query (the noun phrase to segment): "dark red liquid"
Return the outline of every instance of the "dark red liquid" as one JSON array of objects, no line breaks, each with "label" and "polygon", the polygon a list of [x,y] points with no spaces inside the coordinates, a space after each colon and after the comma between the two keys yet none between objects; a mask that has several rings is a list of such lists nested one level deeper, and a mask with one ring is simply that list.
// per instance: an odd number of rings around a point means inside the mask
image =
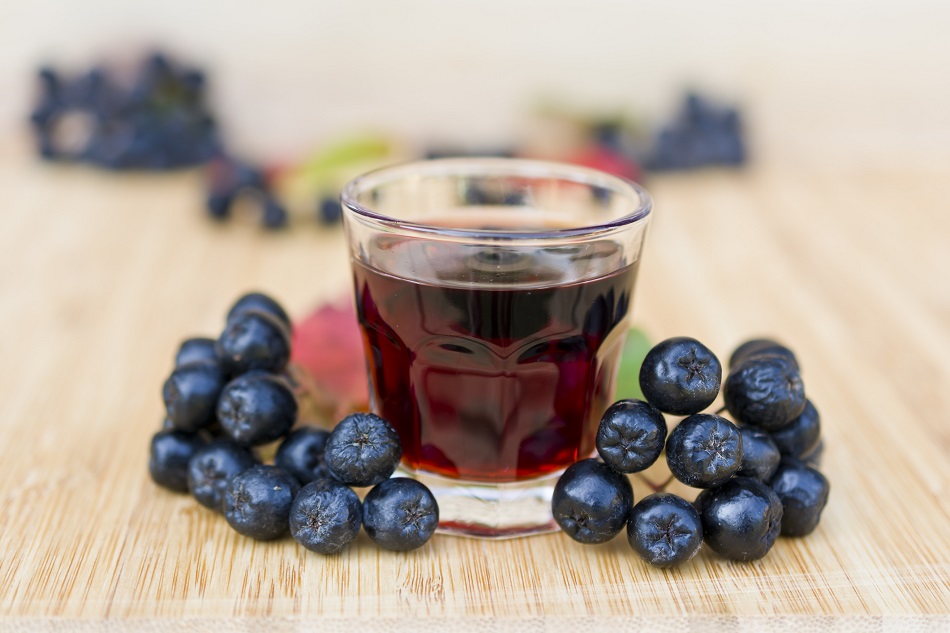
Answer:
[{"label": "dark red liquid", "polygon": [[[355,261],[354,266],[358,313],[367,356],[373,410],[396,426],[404,448],[403,461],[410,468],[474,481],[510,482],[554,472],[593,452],[597,424],[613,395],[616,370],[636,274],[636,263],[618,266],[619,254],[585,247],[540,251],[537,257],[491,253],[430,252],[422,243],[395,239],[379,248],[381,267],[391,270],[423,254],[436,280],[418,283]],[[594,278],[575,281],[584,267],[589,272],[608,271]]]}]

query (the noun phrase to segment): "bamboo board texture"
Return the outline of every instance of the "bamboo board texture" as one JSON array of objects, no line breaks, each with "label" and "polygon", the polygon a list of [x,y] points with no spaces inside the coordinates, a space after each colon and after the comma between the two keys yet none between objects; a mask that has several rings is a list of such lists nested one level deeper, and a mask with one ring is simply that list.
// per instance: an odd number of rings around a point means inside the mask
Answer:
[{"label": "bamboo board texture", "polygon": [[686,567],[668,571],[650,568],[635,557],[622,536],[600,547],[584,547],[559,534],[496,542],[438,536],[422,550],[406,554],[381,552],[363,534],[344,555],[323,559],[290,540],[261,544],[236,535],[217,515],[151,484],[146,469],[148,439],[163,419],[160,389],[178,342],[188,335],[217,333],[228,304],[244,289],[263,288],[282,298],[296,316],[348,288],[348,272],[341,234],[305,223],[286,235],[266,235],[246,221],[216,227],[203,218],[198,174],[117,177],[84,169],[37,165],[25,150],[0,153],[0,280],[0,630],[116,630],[352,630],[355,621],[375,620],[371,631],[485,630],[551,631],[603,626],[628,630],[827,628],[838,630],[950,628],[950,357],[950,213],[950,181],[943,170],[832,171],[797,165],[761,165],[752,170],[657,177],[649,184],[658,209],[640,274],[633,319],[655,340],[684,333],[699,338],[724,355],[746,336],[773,333],[794,346],[803,363],[807,390],[823,415],[831,499],[818,532],[802,540],[781,539],[768,558],[751,564],[730,563],[705,550]]}]

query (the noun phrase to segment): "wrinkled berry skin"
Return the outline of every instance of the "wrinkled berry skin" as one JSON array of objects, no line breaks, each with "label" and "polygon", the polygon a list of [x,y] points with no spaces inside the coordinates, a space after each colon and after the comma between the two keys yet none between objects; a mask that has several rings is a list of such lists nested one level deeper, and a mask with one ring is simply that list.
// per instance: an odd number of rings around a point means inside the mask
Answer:
[{"label": "wrinkled berry skin", "polygon": [[247,446],[257,446],[277,440],[286,435],[295,423],[298,410],[297,398],[287,382],[278,376],[262,372],[251,372],[238,377],[228,383],[222,392],[218,402],[217,415],[225,434],[236,443]]},{"label": "wrinkled berry skin", "polygon": [[632,399],[618,401],[609,407],[602,417],[596,438],[596,447],[602,459],[613,469],[621,473],[633,473],[643,471],[654,463],[662,452],[666,440],[667,428],[663,414],[655,407],[646,402]]},{"label": "wrinkled berry skin", "polygon": [[642,363],[639,378],[641,389],[647,400],[661,411],[676,415],[688,415],[699,412],[708,407],[718,395],[722,376],[721,364],[715,355],[699,341],[686,337],[675,337],[663,341],[650,350]]},{"label": "wrinkled berry skin", "polygon": [[293,501],[299,490],[299,484],[293,476],[276,467],[263,465],[256,465],[235,476],[224,493],[223,508],[226,520],[233,529],[243,535],[259,540],[270,540],[278,538],[286,534],[289,528],[289,516]]},{"label": "wrinkled berry skin", "polygon": [[782,454],[800,458],[814,450],[820,439],[821,434],[820,415],[810,400],[806,400],[806,404],[802,413],[786,425],[771,433],[772,439]]},{"label": "wrinkled berry skin", "polygon": [[179,367],[193,362],[202,361],[209,361],[218,362],[217,354],[215,349],[216,341],[210,338],[197,337],[187,339],[181,343],[175,358],[175,366]]},{"label": "wrinkled berry skin", "polygon": [[268,313],[279,321],[289,330],[291,327],[291,321],[287,313],[280,303],[265,293],[257,292],[249,292],[240,297],[232,306],[227,315],[227,321],[231,321],[236,315],[252,310]]},{"label": "wrinkled berry skin", "polygon": [[732,354],[729,361],[729,368],[734,368],[749,358],[766,355],[781,356],[785,358],[792,364],[795,369],[800,371],[798,360],[794,353],[787,347],[772,339],[764,338],[760,339],[751,339],[741,344]]},{"label": "wrinkled berry skin", "polygon": [[740,467],[735,475],[749,477],[765,483],[769,481],[779,464],[781,455],[778,449],[769,434],[753,427],[743,427],[739,429],[742,439],[743,455]]},{"label": "wrinkled berry skin", "polygon": [[658,492],[642,499],[632,508],[627,525],[627,540],[632,548],[641,558],[655,567],[673,567],[683,564],[696,555],[703,543],[703,525],[699,518],[699,514],[691,503],[682,498],[667,492]]},{"label": "wrinkled berry skin", "polygon": [[324,479],[310,483],[301,488],[294,501],[290,512],[289,523],[291,534],[295,540],[307,549],[325,555],[330,555],[338,553],[347,547],[356,537],[360,529],[362,521],[362,505],[356,493],[346,486],[332,480]]},{"label": "wrinkled berry skin", "polygon": [[271,314],[256,310],[249,309],[235,315],[229,319],[224,330],[218,339],[216,349],[219,356],[233,375],[239,374],[254,370],[261,370],[278,374],[285,368],[290,356],[291,346],[289,333],[285,325]]},{"label": "wrinkled berry skin", "polygon": [[423,546],[431,537],[439,524],[439,509],[436,501],[430,490],[423,484],[412,479],[397,477],[382,482],[371,489],[364,499],[363,508],[363,523],[367,534],[376,544],[385,549],[395,551],[407,551]]},{"label": "wrinkled berry skin", "polygon": [[722,484],[736,473],[740,467],[743,455],[743,444],[739,429],[728,420],[720,416],[711,414],[695,414],[684,419],[670,434],[666,442],[667,462],[671,472],[677,479],[688,486],[700,488],[710,488]]},{"label": "wrinkled berry skin", "polygon": [[803,412],[806,402],[804,388],[799,372],[784,358],[777,356],[757,356],[749,359],[733,369],[726,379],[723,391],[725,404],[731,415],[738,421],[771,432],[778,430]]},{"label": "wrinkled berry skin", "polygon": [[174,430],[165,430],[155,434],[151,440],[150,447],[149,470],[151,477],[156,484],[173,491],[184,493],[188,492],[188,464],[193,455],[201,449],[205,443],[201,437],[195,434]]},{"label": "wrinkled berry skin", "polygon": [[593,459],[585,459],[577,462],[564,471],[555,486],[552,497],[552,512],[555,520],[563,531],[574,540],[586,544],[603,543],[613,538],[625,526],[633,501],[632,487],[627,477],[615,471],[605,464]]},{"label": "wrinkled berry skin", "polygon": [[226,382],[218,364],[210,361],[198,361],[176,368],[163,385],[163,397],[168,417],[178,430],[193,432],[209,426],[214,422],[217,400]]},{"label": "wrinkled berry skin", "polygon": [[325,449],[330,433],[325,430],[309,426],[305,426],[296,429],[287,436],[281,444],[276,453],[274,461],[275,465],[285,470],[296,477],[301,484],[306,484],[319,479],[324,479],[330,476],[326,466],[325,457]]},{"label": "wrinkled berry skin", "polygon": [[702,519],[705,543],[721,556],[730,560],[745,562],[759,559],[765,556],[775,543],[781,529],[783,509],[781,500],[769,487],[762,483],[746,477],[737,477],[716,488],[705,490],[696,498],[695,505]]},{"label": "wrinkled berry skin", "polygon": [[192,495],[201,505],[218,512],[222,511],[223,496],[225,490],[235,476],[258,463],[254,455],[248,450],[228,440],[219,439],[212,442],[195,453],[189,462],[188,469],[188,488]]},{"label": "wrinkled berry skin", "polygon": [[402,450],[398,434],[388,422],[373,414],[367,413],[355,413],[344,418],[331,433],[326,445],[325,456],[327,468],[332,476],[346,485],[361,487],[373,486],[386,480],[392,475],[399,463],[402,455]]},{"label": "wrinkled berry skin", "polygon": [[780,533],[784,536],[800,537],[808,535],[816,529],[829,496],[830,484],[826,477],[817,470],[793,458],[783,458],[770,483],[771,487],[781,501],[784,511]]}]

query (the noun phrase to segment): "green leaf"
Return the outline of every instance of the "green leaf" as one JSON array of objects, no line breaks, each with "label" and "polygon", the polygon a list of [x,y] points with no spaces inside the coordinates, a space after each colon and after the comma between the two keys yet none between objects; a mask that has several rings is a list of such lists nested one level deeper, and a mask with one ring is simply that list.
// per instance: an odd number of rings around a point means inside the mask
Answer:
[{"label": "green leaf", "polygon": [[641,330],[634,327],[628,333],[621,356],[620,364],[617,377],[617,385],[614,400],[627,399],[644,399],[643,395],[639,385],[639,372],[643,361],[652,346],[645,333]]}]

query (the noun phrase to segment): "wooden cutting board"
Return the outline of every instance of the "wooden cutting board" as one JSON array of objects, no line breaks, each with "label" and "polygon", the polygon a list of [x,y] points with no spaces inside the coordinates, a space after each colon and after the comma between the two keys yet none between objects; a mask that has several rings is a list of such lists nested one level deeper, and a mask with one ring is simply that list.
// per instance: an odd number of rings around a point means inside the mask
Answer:
[{"label": "wooden cutting board", "polygon": [[297,316],[349,287],[342,234],[304,222],[285,235],[264,234],[247,220],[216,226],[203,218],[198,174],[112,176],[84,169],[36,165],[24,150],[0,153],[0,280],[0,630],[266,630],[381,631],[644,629],[659,631],[695,629],[762,630],[793,627],[950,629],[950,258],[947,172],[820,172],[805,166],[767,164],[749,172],[709,172],[658,177],[648,184],[655,196],[657,213],[640,274],[633,317],[653,339],[692,334],[724,355],[746,336],[772,333],[793,345],[802,362],[808,392],[822,412],[827,446],[824,469],[833,484],[830,502],[818,531],[805,539],[782,539],[766,559],[750,564],[729,563],[704,550],[690,565],[667,571],[649,568],[635,557],[622,536],[600,547],[584,547],[559,534],[496,542],[437,536],[426,548],[405,555],[380,551],[363,536],[340,557],[322,558],[286,540],[263,544],[239,537],[218,516],[151,483],[146,472],[147,442],[162,420],[160,387],[180,338],[219,331],[226,306],[243,290],[259,287],[277,295]]}]

